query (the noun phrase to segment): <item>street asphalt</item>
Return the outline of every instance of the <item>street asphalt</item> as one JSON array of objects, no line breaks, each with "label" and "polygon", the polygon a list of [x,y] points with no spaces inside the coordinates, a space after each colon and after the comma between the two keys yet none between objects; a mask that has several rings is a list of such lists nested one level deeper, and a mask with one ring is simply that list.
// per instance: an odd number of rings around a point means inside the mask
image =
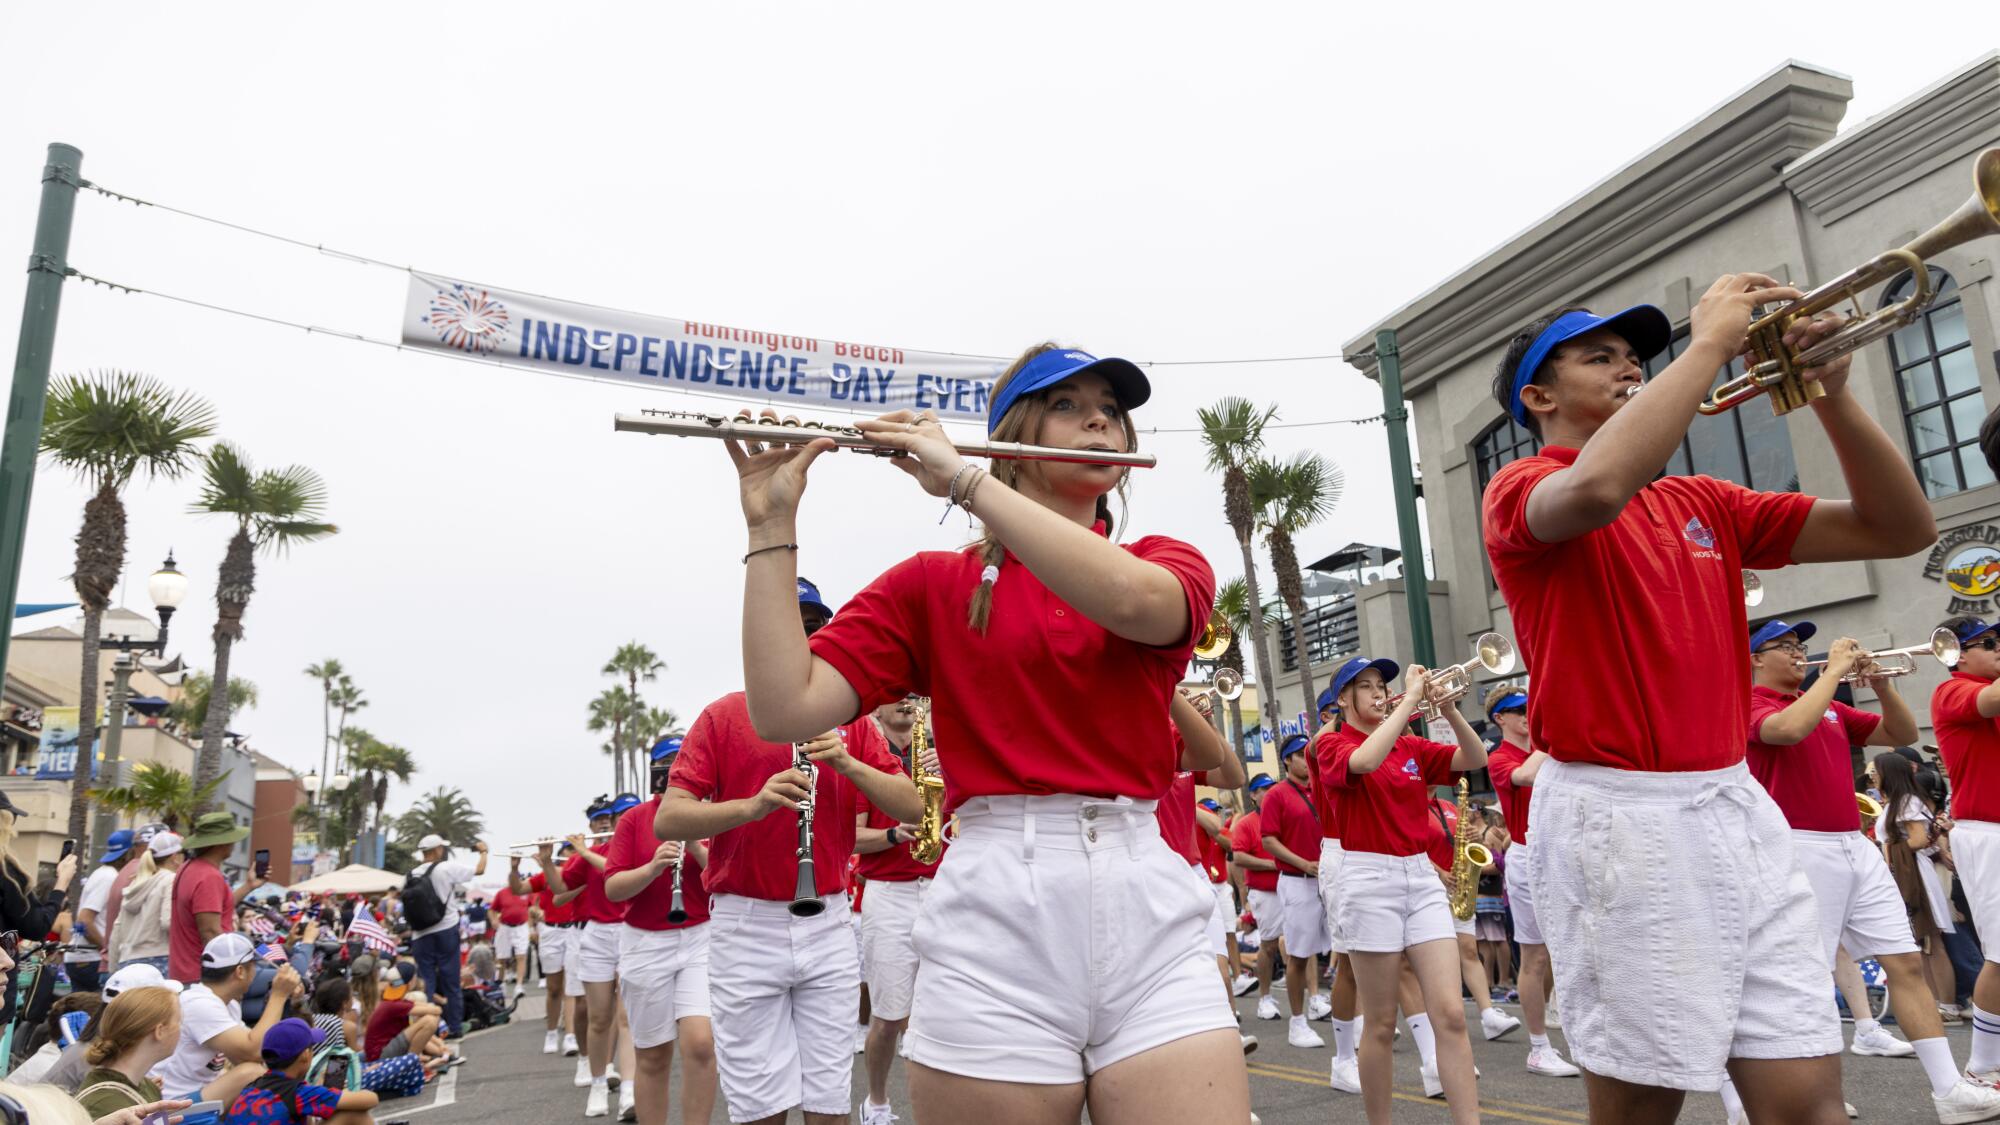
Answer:
[{"label": "street asphalt", "polygon": [[[575,1059],[541,1054],[543,991],[532,987],[516,1011],[516,1023],[467,1036],[464,1051],[470,1061],[446,1083],[416,1099],[388,1103],[375,1112],[378,1123],[408,1118],[415,1125],[509,1125],[532,1122],[582,1122],[585,1091],[572,1086]],[[1316,1125],[1364,1121],[1359,1097],[1333,1093],[1327,1083],[1331,1033],[1324,1022],[1311,1025],[1330,1043],[1325,1049],[1294,1048],[1286,1042],[1286,1021],[1258,1021],[1251,996],[1237,1002],[1247,1030],[1259,1038],[1259,1049],[1248,1058],[1253,1109],[1266,1125]],[[1585,1121],[1585,1099],[1581,1080],[1538,1077],[1525,1073],[1525,1029],[1491,1042],[1479,1038],[1473,1018],[1475,1058],[1481,1071],[1482,1118],[1489,1121],[1576,1125]],[[1918,1125],[1934,1122],[1920,1065],[1913,1059],[1863,1058],[1843,1055],[1844,1097],[1858,1108],[1861,1122]],[[1423,1098],[1414,1045],[1406,1032],[1397,1042],[1395,1120],[1443,1123],[1449,1120],[1444,1101]],[[1725,1118],[1715,1095],[1689,1095],[1680,1120],[1691,1125],[1723,1125]],[[905,1125],[912,1121],[900,1062],[892,1074],[891,1101]],[[1963,1026],[1947,1029],[1955,1056],[1963,1062],[1969,1043]],[[856,1109],[865,1088],[860,1058],[855,1058]],[[713,1121],[726,1122],[725,1107],[718,1101]],[[679,1123],[677,1092],[670,1121]]]}]

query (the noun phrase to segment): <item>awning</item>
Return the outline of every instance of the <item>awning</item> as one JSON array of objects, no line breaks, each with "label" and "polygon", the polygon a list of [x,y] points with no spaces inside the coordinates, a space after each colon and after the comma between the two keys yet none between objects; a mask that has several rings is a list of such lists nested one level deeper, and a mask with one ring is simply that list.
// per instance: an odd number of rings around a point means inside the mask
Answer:
[{"label": "awning", "polygon": [[151,716],[156,716],[162,713],[171,705],[169,701],[163,698],[146,695],[138,695],[127,698],[126,704],[129,709]]},{"label": "awning", "polygon": [[14,616],[20,618],[74,607],[80,603],[68,602],[70,603],[21,603],[16,605]]}]

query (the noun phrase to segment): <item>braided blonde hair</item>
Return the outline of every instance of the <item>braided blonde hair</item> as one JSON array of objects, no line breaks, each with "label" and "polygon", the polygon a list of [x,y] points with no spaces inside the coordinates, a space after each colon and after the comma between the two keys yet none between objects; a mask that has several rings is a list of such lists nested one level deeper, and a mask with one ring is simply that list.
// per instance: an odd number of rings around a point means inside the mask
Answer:
[{"label": "braided blonde hair", "polygon": [[[1034,444],[1038,443],[1051,387],[1023,396],[1014,402],[991,432],[991,440]],[[989,528],[978,541],[983,576],[971,595],[967,617],[972,630],[982,635],[986,633],[998,571],[1007,549]],[[1031,359],[1064,346],[1045,341],[1024,351],[995,382],[990,401],[999,399],[1001,391]],[[993,461],[991,475],[1012,489],[1023,476],[1042,472],[1038,464],[1010,459]],[[1116,524],[1107,497],[1099,496],[1097,502],[1096,518],[1105,522],[1107,537],[1115,532]],[[1120,415],[1128,452],[1137,450],[1137,435],[1128,416]],[[1124,509],[1130,474],[1120,479],[1117,490]]]}]

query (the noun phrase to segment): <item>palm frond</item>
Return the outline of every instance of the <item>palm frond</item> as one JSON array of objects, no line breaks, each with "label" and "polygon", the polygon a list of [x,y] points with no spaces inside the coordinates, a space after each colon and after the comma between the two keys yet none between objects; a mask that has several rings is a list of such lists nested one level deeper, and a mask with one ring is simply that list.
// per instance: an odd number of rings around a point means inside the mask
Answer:
[{"label": "palm frond", "polygon": [[153,478],[176,478],[193,467],[198,458],[195,442],[214,434],[215,409],[198,395],[175,389],[148,375],[115,371],[84,376],[64,375],[49,386],[40,448],[57,463],[75,471],[97,489],[107,485],[119,491],[138,472]]},{"label": "palm frond", "polygon": [[1273,405],[1260,410],[1247,399],[1236,396],[1226,396],[1209,407],[1198,409],[1198,416],[1207,467],[1214,471],[1226,471],[1255,455],[1261,447],[1265,427],[1277,417],[1278,408]]},{"label": "palm frond", "polygon": [[202,467],[203,483],[199,497],[189,510],[196,514],[219,514],[236,516],[246,527],[259,508],[255,473],[241,451],[231,443],[219,440],[209,450]]}]

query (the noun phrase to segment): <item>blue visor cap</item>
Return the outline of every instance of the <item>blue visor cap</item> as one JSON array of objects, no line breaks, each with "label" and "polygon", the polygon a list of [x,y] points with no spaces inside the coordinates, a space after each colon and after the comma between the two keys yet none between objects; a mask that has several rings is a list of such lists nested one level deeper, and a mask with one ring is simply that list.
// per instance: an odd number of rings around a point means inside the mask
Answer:
[{"label": "blue visor cap", "polygon": [[1275,779],[1268,775],[1259,775],[1251,780],[1247,787],[1250,792],[1259,792],[1276,784]]},{"label": "blue visor cap", "polygon": [[1077,349],[1061,349],[1045,352],[1028,361],[993,399],[989,405],[988,426],[989,435],[995,430],[1008,411],[1021,397],[1046,389],[1084,372],[1093,371],[1104,376],[1110,383],[1120,407],[1128,411],[1144,404],[1150,398],[1150,382],[1133,362],[1119,358],[1099,358]]},{"label": "blue visor cap", "polygon": [[1205,798],[1198,802],[1201,807],[1214,811],[1219,811],[1220,807],[1219,803],[1213,798]]},{"label": "blue visor cap", "polygon": [[1528,414],[1521,400],[1522,391],[1553,350],[1563,343],[1601,328],[1609,328],[1631,344],[1642,361],[1650,359],[1666,348],[1672,336],[1672,325],[1664,313],[1652,305],[1636,305],[1610,317],[1599,317],[1586,311],[1574,311],[1561,315],[1536,338],[1522,358],[1514,375],[1509,402],[1511,415],[1522,426],[1528,425]]},{"label": "blue visor cap", "polygon": [[1305,750],[1310,745],[1310,739],[1305,734],[1294,734],[1286,739],[1280,751],[1281,762],[1292,754]]},{"label": "blue visor cap", "polygon": [[663,738],[652,747],[650,754],[652,762],[658,763],[680,752],[684,741],[682,736],[670,736]]},{"label": "blue visor cap", "polygon": [[1979,618],[1970,618],[1956,630],[1957,637],[1962,645],[1988,632],[1993,631],[1996,627]]},{"label": "blue visor cap", "polygon": [[1806,620],[1794,624],[1775,619],[1761,626],[1752,633],[1750,639],[1750,651],[1754,653],[1765,645],[1785,634],[1792,633],[1802,644],[1817,633],[1816,625]]},{"label": "blue visor cap", "polygon": [[134,832],[129,829],[118,829],[106,841],[106,850],[97,862],[101,864],[113,863],[130,851],[135,838]]},{"label": "blue visor cap", "polygon": [[635,794],[625,793],[618,796],[611,804],[606,811],[615,817],[638,806],[644,802]]},{"label": "blue visor cap", "polygon": [[1342,691],[1366,669],[1375,668],[1380,672],[1385,683],[1394,680],[1400,671],[1400,666],[1392,660],[1385,658],[1372,659],[1365,657],[1356,657],[1346,662],[1336,673],[1328,691],[1336,703]]},{"label": "blue visor cap", "polygon": [[798,601],[801,606],[816,606],[831,615],[834,610],[823,599],[816,585],[810,581],[801,577],[797,579],[797,589]]},{"label": "blue visor cap", "polygon": [[1524,693],[1513,692],[1496,701],[1488,713],[1489,718],[1503,711],[1526,708],[1527,697]]},{"label": "blue visor cap", "polygon": [[1337,707],[1337,692],[1330,686],[1321,692],[1317,699],[1316,709],[1322,711],[1331,708]]}]

